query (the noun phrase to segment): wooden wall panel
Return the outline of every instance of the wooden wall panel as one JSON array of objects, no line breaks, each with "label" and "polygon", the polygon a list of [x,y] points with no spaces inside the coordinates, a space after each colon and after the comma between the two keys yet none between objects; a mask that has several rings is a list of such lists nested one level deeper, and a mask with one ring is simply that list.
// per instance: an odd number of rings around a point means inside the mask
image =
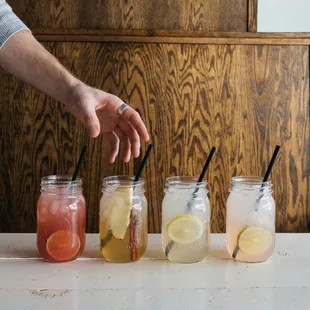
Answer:
[{"label": "wooden wall panel", "polygon": [[142,30],[163,29],[203,30],[210,31],[247,31],[247,0],[190,0],[186,1],[162,0],[129,0],[125,1],[107,0],[62,0],[58,1],[42,0],[38,1],[34,0],[23,1],[19,0],[8,0],[16,13],[32,28],[74,28],[97,29],[144,29]]},{"label": "wooden wall panel", "polygon": [[[283,145],[272,175],[277,206],[277,231],[310,231],[309,155],[310,143],[309,77],[308,46],[258,46],[163,44],[111,44],[67,42],[63,43],[46,43],[47,48],[78,76],[90,84],[116,94],[140,112],[150,131],[155,148],[144,173],[147,181],[147,196],[149,203],[149,232],[160,232],[161,203],[165,178],[172,175],[199,175],[204,161],[213,144],[218,149],[207,175],[212,207],[212,232],[221,232],[225,231],[225,206],[230,178],[234,175],[263,175],[275,145]],[[35,231],[35,216],[36,202],[39,192],[40,177],[54,173],[72,173],[83,143],[88,145],[88,154],[82,173],[88,206],[87,228],[90,233],[98,231],[98,206],[102,178],[108,175],[133,173],[141,159],[124,164],[119,161],[114,165],[107,163],[107,144],[100,138],[90,141],[83,127],[62,107],[47,97],[0,72],[1,117],[0,198],[1,204],[0,231]]]},{"label": "wooden wall panel", "polygon": [[257,23],[258,5],[258,0],[248,0],[248,31],[251,32],[257,32]]}]

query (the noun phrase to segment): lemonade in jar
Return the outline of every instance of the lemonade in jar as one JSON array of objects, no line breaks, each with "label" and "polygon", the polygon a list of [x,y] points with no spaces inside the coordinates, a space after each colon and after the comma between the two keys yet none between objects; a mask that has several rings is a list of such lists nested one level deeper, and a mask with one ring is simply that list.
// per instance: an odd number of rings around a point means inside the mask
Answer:
[{"label": "lemonade in jar", "polygon": [[207,181],[197,182],[199,178],[191,177],[171,177],[166,180],[165,191],[165,196],[162,205],[162,244],[163,250],[167,258],[172,262],[189,263],[199,262],[204,259],[208,252],[210,240],[210,206],[207,194]]},{"label": "lemonade in jar", "polygon": [[134,181],[134,178],[129,176],[114,176],[103,179],[102,196],[100,203],[100,244],[103,257],[109,261],[113,262],[122,263],[130,262],[139,260],[145,252],[147,245],[147,236],[148,232],[147,217],[147,201],[145,196],[144,181],[141,177],[138,181]]},{"label": "lemonade in jar", "polygon": [[258,177],[233,177],[230,183],[230,194],[227,201],[226,214],[226,243],[229,254],[236,260],[247,262],[261,262],[265,261],[273,254],[275,241],[275,203],[272,194],[272,185],[270,181],[264,182],[262,178]]},{"label": "lemonade in jar", "polygon": [[61,262],[73,260],[80,256],[84,249],[85,245],[86,211],[86,206],[84,197],[82,191],[82,179],[78,178],[73,182],[70,176],[64,176],[54,175],[42,178],[41,183],[41,194],[38,200],[37,207],[37,247],[40,254],[45,260],[52,262]]}]

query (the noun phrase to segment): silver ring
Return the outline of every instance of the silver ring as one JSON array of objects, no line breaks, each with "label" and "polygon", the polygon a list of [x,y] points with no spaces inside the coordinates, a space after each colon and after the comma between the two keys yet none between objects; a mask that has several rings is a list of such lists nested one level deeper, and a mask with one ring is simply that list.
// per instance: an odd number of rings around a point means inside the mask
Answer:
[{"label": "silver ring", "polygon": [[118,109],[117,111],[117,115],[120,116],[124,113],[124,112],[129,106],[127,104],[123,103]]}]

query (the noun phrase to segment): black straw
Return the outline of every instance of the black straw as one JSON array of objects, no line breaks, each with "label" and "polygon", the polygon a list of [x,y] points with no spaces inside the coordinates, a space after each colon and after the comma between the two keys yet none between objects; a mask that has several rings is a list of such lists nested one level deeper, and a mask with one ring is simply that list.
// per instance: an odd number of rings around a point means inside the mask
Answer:
[{"label": "black straw", "polygon": [[76,179],[81,168],[82,162],[86,152],[86,146],[83,147],[83,148],[80,156],[76,167],[72,178],[71,181],[71,182],[76,180]]},{"label": "black straw", "polygon": [[150,153],[151,150],[153,146],[154,145],[150,144],[143,159],[137,172],[135,177],[134,182],[137,182],[139,179],[141,175],[142,171],[143,170]]},{"label": "black straw", "polygon": [[[206,161],[202,171],[198,180],[197,185],[202,182],[204,178],[211,161],[214,154],[216,150],[215,146],[214,148],[213,146],[208,157]],[[199,189],[199,187],[196,187],[195,191],[193,193],[194,196],[198,191]]]},{"label": "black straw", "polygon": [[214,148],[213,146],[208,157],[202,171],[198,180],[198,182],[202,182],[202,180],[203,180],[208,168],[214,154],[216,150],[215,146]]},{"label": "black straw", "polygon": [[[267,182],[273,166],[276,159],[278,153],[280,149],[280,147],[278,144],[275,149],[271,160],[269,164],[263,180],[260,191],[263,193],[264,187],[266,182]],[[259,200],[265,195],[263,194],[262,194],[258,199],[258,201],[257,202],[261,201]],[[257,206],[259,205],[256,203],[255,211],[256,210],[258,210]]]},{"label": "black straw", "polygon": [[263,180],[263,183],[267,182],[273,166],[277,156],[280,149],[280,147],[278,144],[275,149],[271,160],[269,164]]}]

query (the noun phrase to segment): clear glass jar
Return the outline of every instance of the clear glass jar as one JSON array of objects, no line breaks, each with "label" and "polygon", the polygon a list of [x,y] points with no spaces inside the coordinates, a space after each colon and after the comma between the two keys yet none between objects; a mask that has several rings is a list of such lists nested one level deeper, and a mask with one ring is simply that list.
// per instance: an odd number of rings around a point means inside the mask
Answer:
[{"label": "clear glass jar", "polygon": [[112,176],[104,179],[102,187],[103,194],[100,203],[100,237],[101,251],[104,258],[112,262],[122,263],[136,261],[140,259],[146,251],[148,234],[147,200],[145,196],[144,181],[141,177],[138,182],[134,182],[134,177],[128,176]]},{"label": "clear glass jar", "polygon": [[205,181],[197,184],[199,178],[191,177],[178,177],[173,177],[167,178],[165,188],[165,196],[162,205],[162,244],[163,250],[166,256],[170,261],[184,263],[193,263],[203,260],[208,252],[210,240],[210,205],[207,193],[207,182]]},{"label": "clear glass jar", "polygon": [[86,213],[86,206],[84,197],[82,191],[82,179],[77,177],[76,181],[71,182],[71,176],[52,175],[41,179],[41,194],[38,200],[37,207],[37,247],[40,254],[45,260],[52,262],[60,262],[73,260],[80,256],[84,249],[85,245]]},{"label": "clear glass jar", "polygon": [[262,184],[263,179],[259,177],[241,177],[233,177],[230,183],[230,194],[227,201],[226,216],[226,243],[229,254],[236,260],[247,262],[261,262],[265,261],[273,254],[275,239],[275,203],[272,194],[272,185],[269,181]]}]

